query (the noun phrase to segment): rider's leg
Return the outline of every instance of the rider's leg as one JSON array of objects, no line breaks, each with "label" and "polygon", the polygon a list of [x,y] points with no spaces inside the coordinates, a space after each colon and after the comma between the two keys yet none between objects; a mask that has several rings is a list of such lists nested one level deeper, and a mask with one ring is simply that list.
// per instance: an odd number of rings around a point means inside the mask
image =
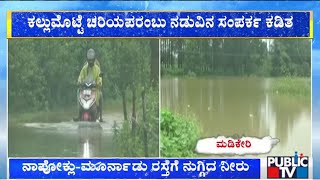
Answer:
[{"label": "rider's leg", "polygon": [[100,117],[100,122],[102,122],[103,121],[102,114],[103,100],[103,96],[101,91],[100,93],[100,98],[99,102],[100,100],[99,105],[100,103],[99,108],[99,112],[100,114],[99,113]]},{"label": "rider's leg", "polygon": [[78,113],[77,117],[73,118],[74,121],[80,121],[81,120],[81,116],[82,114],[80,106],[78,104]]},{"label": "rider's leg", "polygon": [[81,117],[81,108],[79,102],[79,91],[81,90],[77,89],[77,103],[78,115],[75,119],[74,117],[74,121],[80,121]]},{"label": "rider's leg", "polygon": [[80,105],[78,105],[79,109],[78,107],[78,121],[80,121],[82,117],[81,118],[82,114],[81,110]]}]

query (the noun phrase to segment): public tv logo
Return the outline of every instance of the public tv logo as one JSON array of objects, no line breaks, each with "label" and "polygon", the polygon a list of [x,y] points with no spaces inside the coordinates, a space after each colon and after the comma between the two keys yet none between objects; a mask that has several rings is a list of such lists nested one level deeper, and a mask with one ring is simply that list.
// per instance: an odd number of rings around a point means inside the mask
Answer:
[{"label": "public tv logo", "polygon": [[294,156],[279,156],[267,157],[267,177],[270,178],[275,178],[280,179],[278,178],[291,179],[289,178],[298,179],[308,179],[308,165],[309,163],[308,156],[305,156],[301,153],[298,157],[298,151],[297,153],[296,151]]}]

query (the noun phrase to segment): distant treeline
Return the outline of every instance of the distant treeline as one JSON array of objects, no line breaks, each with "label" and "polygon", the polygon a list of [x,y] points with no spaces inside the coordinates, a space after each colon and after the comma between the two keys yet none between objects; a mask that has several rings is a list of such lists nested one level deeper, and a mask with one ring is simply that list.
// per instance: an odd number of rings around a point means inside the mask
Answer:
[{"label": "distant treeline", "polygon": [[311,41],[307,39],[276,39],[272,40],[250,39],[222,39],[182,40],[165,39],[161,41],[161,71],[162,75],[211,75],[234,76],[270,76],[274,77],[285,76],[310,76],[311,72]]}]

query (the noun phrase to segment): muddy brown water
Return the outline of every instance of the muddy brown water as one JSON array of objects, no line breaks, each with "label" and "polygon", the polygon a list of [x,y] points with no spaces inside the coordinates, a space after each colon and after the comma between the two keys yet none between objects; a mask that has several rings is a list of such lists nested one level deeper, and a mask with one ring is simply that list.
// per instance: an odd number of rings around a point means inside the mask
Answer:
[{"label": "muddy brown water", "polygon": [[161,107],[168,109],[183,115],[192,116],[198,121],[202,131],[202,137],[212,137],[220,135],[228,136],[241,135],[256,137],[270,136],[280,139],[280,143],[274,147],[268,155],[293,155],[295,150],[301,152],[309,156],[311,152],[311,99],[305,99],[297,98],[286,95],[273,94],[269,91],[275,79],[269,78],[244,78],[222,77],[206,77],[204,78],[163,78],[161,81]]},{"label": "muddy brown water", "polygon": [[41,119],[36,119],[34,123],[9,123],[9,127],[8,131],[9,137],[9,147],[8,151],[9,157],[110,157],[115,156],[115,153],[113,141],[113,130],[114,122],[121,126],[123,117],[121,105],[120,107],[105,111],[103,116],[104,122],[99,125],[88,125],[82,124],[79,129],[79,122],[72,122],[72,117],[66,117],[65,121],[57,123],[41,123]]}]

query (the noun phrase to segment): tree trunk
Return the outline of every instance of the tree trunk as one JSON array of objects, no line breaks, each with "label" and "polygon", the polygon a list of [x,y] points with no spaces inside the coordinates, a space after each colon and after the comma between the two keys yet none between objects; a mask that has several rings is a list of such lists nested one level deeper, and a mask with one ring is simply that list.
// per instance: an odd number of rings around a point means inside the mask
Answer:
[{"label": "tree trunk", "polygon": [[147,121],[146,115],[146,111],[145,96],[145,89],[143,89],[142,94],[142,102],[143,118],[143,122],[144,126],[143,130],[144,136],[144,149],[145,157],[149,157],[148,150],[148,137],[147,130],[149,129],[148,125],[149,125]]},{"label": "tree trunk", "polygon": [[126,102],[127,104],[126,99],[126,95],[125,90],[123,90],[121,91],[122,97],[123,110],[124,120],[126,121],[128,120],[127,116],[128,118],[127,113],[127,109]]},{"label": "tree trunk", "polygon": [[173,68],[173,64],[172,53],[172,40],[169,40],[169,58],[170,68]]},{"label": "tree trunk", "polygon": [[158,86],[159,78],[159,40],[151,40],[151,79],[152,87],[156,88]]},{"label": "tree trunk", "polygon": [[178,40],[178,58],[177,56],[178,60],[178,68],[182,68],[182,62],[183,54],[182,56],[183,50],[182,48],[183,44],[183,40]]},{"label": "tree trunk", "polygon": [[133,137],[135,137],[136,123],[136,91],[135,87],[132,87],[132,119],[131,117],[132,121],[132,131]]},{"label": "tree trunk", "polygon": [[165,55],[164,53],[165,57],[164,60],[165,64],[165,68],[168,68],[168,48],[167,44],[168,40],[166,39],[165,38],[164,43]]}]

